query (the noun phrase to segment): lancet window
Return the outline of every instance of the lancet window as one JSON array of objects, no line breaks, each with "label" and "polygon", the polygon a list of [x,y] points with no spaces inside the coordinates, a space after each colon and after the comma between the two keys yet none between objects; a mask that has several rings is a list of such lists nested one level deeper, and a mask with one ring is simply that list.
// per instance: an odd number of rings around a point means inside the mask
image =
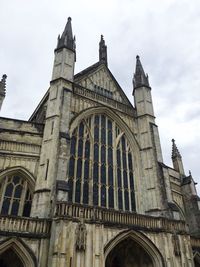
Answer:
[{"label": "lancet window", "polygon": [[115,122],[104,114],[96,114],[98,115],[93,115],[86,119],[81,121],[79,125],[74,130],[71,137],[71,142],[69,166],[69,201],[84,204],[129,211],[135,211],[134,179],[133,174],[133,164],[132,151],[125,135]]},{"label": "lancet window", "polygon": [[27,180],[17,175],[11,175],[6,177],[0,181],[0,197],[1,195],[0,203],[0,214],[3,215],[7,215],[20,216],[29,217],[30,215],[31,206],[32,200],[32,195],[30,190],[28,184]]}]

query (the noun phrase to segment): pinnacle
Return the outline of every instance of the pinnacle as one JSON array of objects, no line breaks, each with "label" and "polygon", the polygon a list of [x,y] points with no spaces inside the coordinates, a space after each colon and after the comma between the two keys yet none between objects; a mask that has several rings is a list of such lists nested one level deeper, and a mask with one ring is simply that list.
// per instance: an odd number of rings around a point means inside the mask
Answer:
[{"label": "pinnacle", "polygon": [[172,159],[177,157],[181,158],[181,155],[175,143],[175,141],[176,140],[172,139]]},{"label": "pinnacle", "polygon": [[71,17],[68,17],[66,25],[64,30],[61,36],[61,38],[59,34],[58,39],[57,49],[64,48],[64,47],[70,49],[74,51],[75,49],[75,39],[73,37],[71,21],[72,21]]},{"label": "pinnacle", "polygon": [[145,74],[143,67],[141,63],[139,55],[137,55],[136,58],[136,66],[133,80],[134,88],[144,86],[149,87],[148,75]]},{"label": "pinnacle", "polygon": [[0,95],[5,96],[6,92],[6,80],[7,76],[8,75],[4,74],[3,73],[2,78],[0,82]]},{"label": "pinnacle", "polygon": [[103,36],[101,33],[101,38],[99,44],[99,62],[104,63],[106,66],[107,64],[107,46],[105,45],[105,41]]}]

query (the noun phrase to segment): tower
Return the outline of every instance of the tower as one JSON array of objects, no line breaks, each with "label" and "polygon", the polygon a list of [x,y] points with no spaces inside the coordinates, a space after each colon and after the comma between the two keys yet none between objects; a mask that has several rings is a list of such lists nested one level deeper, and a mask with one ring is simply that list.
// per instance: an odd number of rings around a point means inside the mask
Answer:
[{"label": "tower", "polygon": [[151,214],[161,214],[163,209],[165,209],[164,204],[162,193],[160,186],[161,181],[159,176],[158,169],[158,162],[163,162],[162,156],[159,137],[158,131],[157,127],[155,123],[155,118],[151,93],[151,88],[149,84],[148,75],[146,75],[142,66],[139,56],[136,56],[136,66],[134,75],[133,80],[133,94],[137,117],[138,131],[138,139],[140,146],[142,162],[143,171],[144,175],[143,179],[143,187],[145,188],[146,196],[146,201],[144,201],[144,212]]},{"label": "tower", "polygon": [[71,81],[73,81],[74,70],[75,58],[75,37],[73,37],[71,21],[71,19],[69,16],[67,23],[63,32],[61,36],[62,37],[58,36],[57,46],[55,50],[54,67],[53,65],[52,81],[58,79],[62,78]]},{"label": "tower", "polygon": [[70,105],[72,89],[72,84],[74,77],[75,53],[75,39],[72,34],[71,18],[69,17],[63,33],[58,38],[57,46],[55,50],[55,55],[52,78],[48,92],[48,98],[46,106],[44,133],[41,150],[40,163],[38,171],[38,175],[32,208],[32,216],[47,217],[54,213],[54,207],[56,199],[56,192],[59,192],[57,197],[66,198],[67,190],[66,177],[67,165],[68,141],[68,130],[70,118]]}]

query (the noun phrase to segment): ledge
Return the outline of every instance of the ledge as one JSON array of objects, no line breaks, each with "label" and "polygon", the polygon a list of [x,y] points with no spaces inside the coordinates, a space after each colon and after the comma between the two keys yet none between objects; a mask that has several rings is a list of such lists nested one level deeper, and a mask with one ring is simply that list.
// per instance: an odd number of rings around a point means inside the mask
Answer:
[{"label": "ledge", "polygon": [[6,216],[2,216],[1,214],[0,219],[0,235],[3,235],[10,236],[14,234],[18,236],[30,237],[35,238],[48,238],[50,234],[51,222],[51,221],[47,219],[31,218],[20,217]]},{"label": "ledge", "polygon": [[138,229],[156,232],[169,232],[174,233],[175,230],[178,233],[183,234],[188,233],[188,229],[186,224],[184,221],[172,220],[162,217],[156,217],[147,215],[143,215],[131,212],[126,212],[108,209],[105,209],[98,207],[85,206],[66,202],[58,202],[56,206],[56,211],[55,216],[58,220],[59,217],[73,220],[77,220],[78,218],[82,218],[88,223],[101,223],[105,225],[115,226],[116,227],[120,227],[124,226],[133,228]]}]

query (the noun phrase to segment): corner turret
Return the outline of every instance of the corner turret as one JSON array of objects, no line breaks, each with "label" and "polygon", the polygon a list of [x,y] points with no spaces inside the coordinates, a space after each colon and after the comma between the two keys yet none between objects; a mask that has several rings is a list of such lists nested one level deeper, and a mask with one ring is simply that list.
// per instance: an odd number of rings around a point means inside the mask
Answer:
[{"label": "corner turret", "polygon": [[52,77],[52,81],[62,78],[69,81],[73,81],[74,75],[74,68],[76,59],[75,44],[75,37],[73,37],[71,21],[71,19],[69,16],[67,23],[63,32],[61,36],[61,38],[59,34],[58,39],[57,46],[55,50],[55,56],[53,70]]},{"label": "corner turret", "polygon": [[155,122],[155,118],[154,114],[152,98],[151,93],[151,89],[149,85],[148,77],[145,73],[140,60],[139,55],[136,58],[136,65],[135,72],[133,76],[133,91],[134,101],[137,117],[138,133],[137,135],[140,146],[143,169],[145,180],[151,182],[144,184],[146,195],[145,205],[144,209],[147,214],[159,216],[163,213],[161,212],[166,209],[165,204],[162,193],[160,189],[160,176],[157,170],[157,166],[158,162],[163,162],[162,154],[159,136],[158,128]]},{"label": "corner turret", "polygon": [[41,218],[52,216],[54,209],[55,202],[58,198],[60,200],[67,199],[67,185],[66,181],[67,165],[67,154],[70,149],[69,147],[69,139],[68,135],[70,119],[72,91],[73,89],[72,85],[74,78],[75,54],[75,40],[73,37],[71,23],[71,19],[69,17],[63,33],[61,37],[59,35],[57,47],[54,51],[55,55],[52,78],[48,92],[48,99],[46,103],[46,109],[43,139],[41,149],[40,163],[38,168],[38,172],[31,212],[31,217],[43,217]]}]

